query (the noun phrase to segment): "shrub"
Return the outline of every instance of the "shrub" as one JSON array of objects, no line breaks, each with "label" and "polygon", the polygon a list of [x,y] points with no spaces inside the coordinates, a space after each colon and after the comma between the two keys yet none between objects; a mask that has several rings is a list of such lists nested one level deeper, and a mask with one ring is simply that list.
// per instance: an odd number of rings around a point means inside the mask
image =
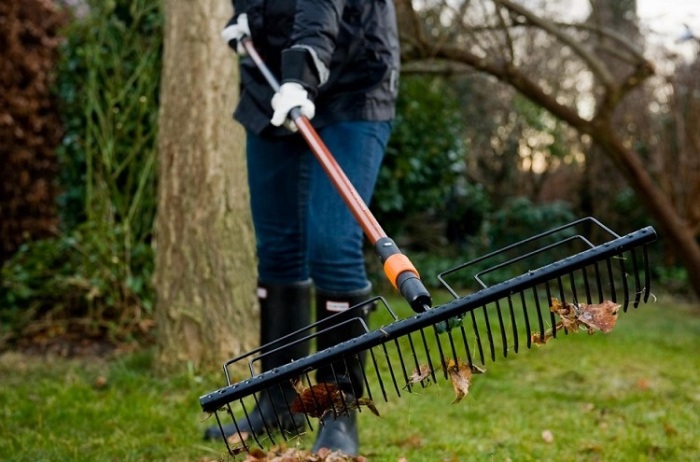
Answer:
[{"label": "shrub", "polygon": [[3,30],[0,36],[0,124],[0,157],[2,161],[3,179],[0,185],[0,263],[10,256],[23,241],[50,236],[58,224],[55,202],[57,192],[55,182],[57,163],[54,150],[61,138],[61,127],[56,99],[51,96],[51,87],[54,76],[53,69],[58,56],[59,30],[65,22],[65,16],[49,2],[33,0],[23,0],[19,2],[0,2],[0,22]]},{"label": "shrub", "polygon": [[74,19],[66,30],[58,69],[56,90],[63,104],[65,135],[57,153],[60,163],[59,177],[63,192],[60,203],[61,233],[57,238],[27,243],[3,267],[0,288],[0,315],[15,335],[30,334],[43,329],[47,332],[62,333],[78,330],[93,335],[124,339],[149,326],[153,294],[150,281],[153,268],[153,252],[150,243],[156,204],[155,152],[162,42],[162,16],[159,3],[142,0],[117,0],[106,2],[88,0],[82,13]]}]

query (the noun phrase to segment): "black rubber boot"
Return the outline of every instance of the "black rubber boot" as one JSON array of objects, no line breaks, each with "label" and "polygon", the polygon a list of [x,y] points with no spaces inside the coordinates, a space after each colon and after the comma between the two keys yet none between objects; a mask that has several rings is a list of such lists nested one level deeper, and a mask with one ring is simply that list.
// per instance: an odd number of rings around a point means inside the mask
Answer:
[{"label": "black rubber boot", "polygon": [[[267,284],[260,282],[258,286],[258,297],[260,305],[260,344],[265,345],[290,333],[308,326],[310,322],[310,305],[311,281],[304,281],[293,284]],[[237,422],[240,432],[259,434],[267,430],[288,431],[298,433],[306,426],[303,414],[297,414],[292,417],[288,410],[296,395],[291,383],[284,383],[279,386],[261,393],[258,397],[258,405],[249,413],[248,418]],[[309,342],[299,342],[273,354],[262,356],[259,367],[264,372],[309,355]],[[216,439],[221,438],[220,426],[216,425],[205,430],[204,439]],[[236,425],[232,423],[224,426],[224,432],[226,437],[236,433]],[[283,343],[292,342],[291,338]]]},{"label": "black rubber boot", "polygon": [[[312,451],[315,453],[323,447],[333,451],[339,451],[350,456],[358,455],[359,442],[355,409],[345,413],[329,412],[322,419]],[[367,301],[371,292],[371,285],[366,289],[352,293],[341,294],[316,291],[316,322],[328,318],[341,311],[344,312],[316,328],[321,330],[355,317],[359,317],[366,322],[373,306],[369,303],[350,311],[342,311]],[[330,367],[319,368],[316,375],[317,383],[331,382],[338,383],[347,403],[355,402],[355,397],[361,397],[364,389],[364,353],[359,356],[335,363]],[[367,332],[359,322],[351,322],[337,329],[332,329],[319,335],[317,339],[317,352],[363,334]]]}]

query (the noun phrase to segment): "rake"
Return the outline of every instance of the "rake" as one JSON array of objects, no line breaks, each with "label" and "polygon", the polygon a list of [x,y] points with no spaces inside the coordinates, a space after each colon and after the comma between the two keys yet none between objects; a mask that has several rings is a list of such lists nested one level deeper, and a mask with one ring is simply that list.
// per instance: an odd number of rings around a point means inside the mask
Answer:
[{"label": "rake", "polygon": [[[377,412],[382,403],[440,380],[454,380],[452,374],[463,366],[474,372],[482,371],[480,366],[577,330],[581,324],[591,333],[598,329],[607,332],[611,325],[581,321],[598,312],[585,310],[604,306],[611,308],[605,322],[615,322],[620,307],[623,312],[649,300],[651,275],[647,246],[657,238],[654,229],[648,226],[621,237],[593,217],[587,217],[536,235],[440,273],[437,279],[454,300],[433,308],[431,297],[413,266],[376,222],[305,117],[294,109],[290,115],[377,251],[389,279],[416,313],[401,320],[382,296],[370,301],[386,312],[392,322],[372,330],[362,318],[368,302],[364,302],[342,313],[343,321],[336,324],[332,316],[228,361],[223,366],[227,385],[200,397],[202,411],[214,414],[229,453],[233,455],[256,447],[265,448],[301,435],[316,426],[316,420],[331,413],[336,416],[355,410]],[[311,343],[320,334],[344,329],[356,322],[365,333],[355,338],[268,371],[257,371],[261,359],[301,342]],[[261,396],[285,395],[282,388],[291,382],[296,386],[297,396],[274,408],[274,418],[266,420],[261,432],[242,432],[237,425],[251,418]],[[364,396],[342,393],[338,379],[345,370],[358,362],[363,363]],[[256,52],[249,39],[242,43],[274,89],[279,86]],[[313,378],[318,368],[330,368],[336,380],[315,384]],[[234,382],[230,371],[246,365],[250,372],[249,378]],[[231,421],[237,432],[227,438],[223,427]],[[294,421],[294,428],[280,431],[282,421]],[[303,414],[304,420],[290,418]]]}]

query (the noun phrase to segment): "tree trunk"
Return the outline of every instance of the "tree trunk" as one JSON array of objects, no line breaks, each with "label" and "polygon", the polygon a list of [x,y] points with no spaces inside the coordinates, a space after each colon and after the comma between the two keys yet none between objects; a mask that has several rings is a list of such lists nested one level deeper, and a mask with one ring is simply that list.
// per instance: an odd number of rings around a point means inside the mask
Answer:
[{"label": "tree trunk", "polygon": [[158,210],[156,218],[156,269],[154,279],[156,291],[156,318],[158,330],[158,365],[165,369],[188,363],[197,368],[219,366],[222,361],[248,350],[257,343],[257,320],[255,293],[256,267],[244,154],[244,132],[231,119],[238,79],[234,58],[220,38],[220,31],[231,13],[228,4],[219,0],[188,2],[166,0],[164,4],[165,22],[163,68],[160,100],[158,154]]}]

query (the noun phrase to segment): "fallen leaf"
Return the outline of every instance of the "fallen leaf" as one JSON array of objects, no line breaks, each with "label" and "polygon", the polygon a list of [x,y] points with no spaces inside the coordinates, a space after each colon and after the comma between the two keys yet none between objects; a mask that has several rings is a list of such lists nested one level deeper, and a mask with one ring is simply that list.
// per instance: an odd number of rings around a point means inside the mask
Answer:
[{"label": "fallen leaf", "polygon": [[98,375],[100,376],[97,376],[94,382],[94,387],[98,389],[100,389],[104,388],[108,385],[108,381],[106,377],[102,375]]},{"label": "fallen leaf", "polygon": [[376,407],[372,400],[368,398],[367,398],[362,397],[355,400],[354,403],[356,403],[358,408],[361,406],[365,406],[375,415],[379,417],[380,415],[377,408]]},{"label": "fallen leaf", "polygon": [[637,380],[636,385],[637,389],[642,390],[647,390],[651,387],[651,383],[649,379],[645,378],[641,378]]},{"label": "fallen leaf", "polygon": [[375,405],[371,399],[362,397],[356,399],[350,395],[348,395],[341,391],[335,383],[325,382],[300,390],[291,405],[290,410],[294,413],[304,413],[311,417],[323,418],[330,412],[339,415],[347,414],[350,410],[358,409],[362,406],[366,406],[376,416],[380,415]]},{"label": "fallen leaf", "polygon": [[468,394],[471,381],[472,371],[471,367],[461,361],[457,362],[451,358],[447,364],[446,369],[451,380],[456,397],[452,404],[458,403],[462,398]]},{"label": "fallen leaf", "polygon": [[234,454],[237,454],[244,451],[245,449],[243,442],[247,440],[250,435],[246,432],[237,432],[227,437],[227,443],[233,448]]},{"label": "fallen leaf", "polygon": [[554,330],[563,330],[564,328],[562,322],[558,322],[553,329],[546,330],[543,334],[539,333],[533,333],[531,336],[531,342],[536,345],[544,345],[550,340],[554,337]]},{"label": "fallen leaf", "polygon": [[598,330],[604,333],[608,333],[613,330],[617,322],[619,309],[622,305],[609,301],[604,301],[603,303],[597,304],[582,304],[578,305],[577,321],[587,327],[589,333],[593,333],[594,331]]},{"label": "fallen leaf", "polygon": [[554,436],[551,430],[544,430],[541,435],[544,442],[548,443],[552,443],[554,440]]},{"label": "fallen leaf", "polygon": [[291,405],[291,411],[294,413],[304,413],[312,417],[321,417],[331,410],[338,407],[342,408],[344,405],[344,398],[342,392],[335,383],[326,382],[315,384],[308,388],[301,389],[298,393]]},{"label": "fallen leaf", "polygon": [[432,371],[428,364],[422,364],[419,368],[414,370],[410,376],[409,376],[407,384],[405,388],[413,384],[421,383],[425,384],[430,382],[430,378]]},{"label": "fallen leaf", "polygon": [[472,373],[477,374],[484,374],[486,373],[486,369],[475,365],[474,364],[470,364],[470,368]]},{"label": "fallen leaf", "polygon": [[553,327],[544,332],[544,334],[534,332],[531,336],[531,342],[536,345],[544,345],[554,336],[556,331],[565,330],[575,333],[579,332],[579,327],[584,327],[590,335],[599,330],[604,333],[609,333],[615,326],[620,305],[611,301],[605,301],[599,304],[578,304],[568,303],[564,304],[556,298],[551,299],[550,311],[556,314],[560,317],[560,321]]}]

